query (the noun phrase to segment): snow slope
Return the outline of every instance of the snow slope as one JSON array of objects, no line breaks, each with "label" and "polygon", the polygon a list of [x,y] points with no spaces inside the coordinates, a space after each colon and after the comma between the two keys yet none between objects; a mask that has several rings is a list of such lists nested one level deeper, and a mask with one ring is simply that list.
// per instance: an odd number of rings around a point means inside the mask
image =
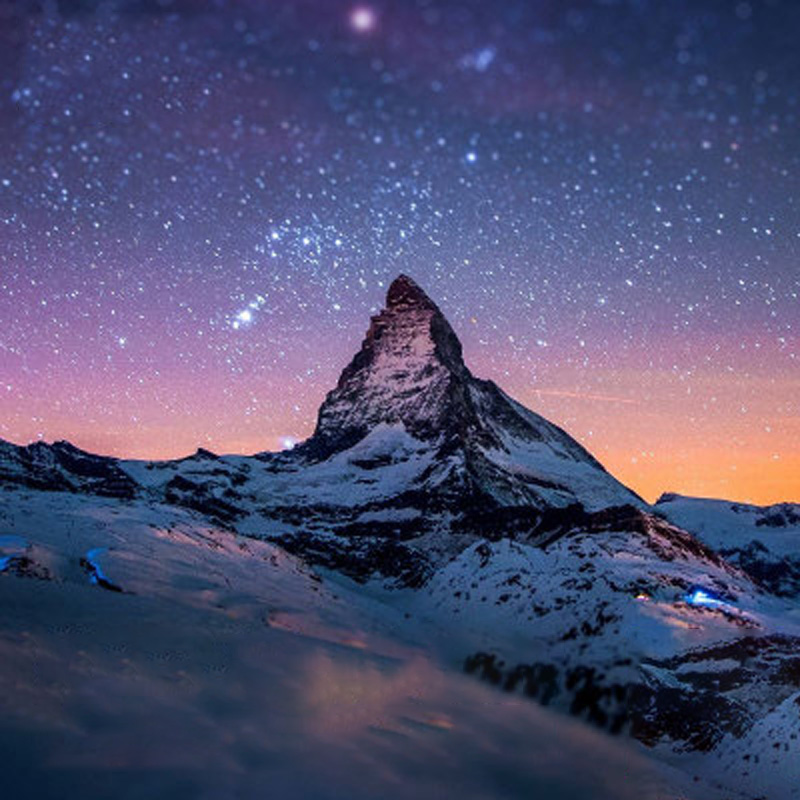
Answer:
[{"label": "snow slope", "polygon": [[685,497],[673,494],[665,494],[656,502],[656,512],[692,533],[712,548],[743,569],[764,587],[781,596],[794,597],[800,596],[800,504],[786,503],[763,507],[719,500]]},{"label": "snow slope", "polygon": [[[631,746],[514,697],[502,695],[442,665],[428,643],[437,639],[426,626],[344,585],[323,579],[274,546],[215,528],[195,512],[142,502],[80,497],[74,494],[5,489],[0,508],[0,541],[40,571],[0,572],[0,744],[4,797],[24,798],[260,798],[265,796],[308,798],[437,798],[446,795],[467,798],[606,798],[723,797],[721,792],[650,760]],[[92,581],[85,560],[89,552],[117,592]]]}]

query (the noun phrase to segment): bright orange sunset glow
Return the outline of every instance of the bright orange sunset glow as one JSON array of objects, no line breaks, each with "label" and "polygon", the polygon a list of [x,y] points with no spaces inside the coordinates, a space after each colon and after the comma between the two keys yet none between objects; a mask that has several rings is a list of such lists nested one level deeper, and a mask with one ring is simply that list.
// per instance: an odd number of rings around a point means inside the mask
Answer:
[{"label": "bright orange sunset glow", "polygon": [[[490,359],[468,326],[464,355],[476,374],[493,379],[520,402],[569,431],[617,477],[651,503],[664,491],[758,504],[797,500],[800,495],[800,420],[791,399],[800,396],[800,377],[770,366],[782,354],[773,353],[761,361],[744,352],[726,370],[691,366],[703,362],[702,353],[717,346],[707,343],[701,348],[676,340],[674,350],[682,355],[673,369],[645,367],[635,353],[614,368],[586,369],[574,363],[576,355],[565,350],[560,363],[540,355],[535,382],[523,379],[530,371],[530,353],[521,354],[501,341]],[[40,438],[50,441],[64,438],[89,451],[129,458],[160,459],[182,457],[201,447],[220,453],[247,453],[282,449],[312,434],[318,406],[348,360],[344,348],[356,349],[361,338],[356,324],[351,332],[319,348],[327,354],[326,365],[315,368],[307,350],[294,355],[293,370],[304,378],[287,378],[277,367],[258,366],[253,377],[232,379],[222,370],[201,376],[180,365],[165,384],[154,377],[131,382],[120,392],[89,376],[70,375],[60,383],[65,397],[54,405],[46,401],[56,390],[55,386],[43,395],[30,384],[23,413],[7,396],[0,397],[1,435],[21,445]]]}]

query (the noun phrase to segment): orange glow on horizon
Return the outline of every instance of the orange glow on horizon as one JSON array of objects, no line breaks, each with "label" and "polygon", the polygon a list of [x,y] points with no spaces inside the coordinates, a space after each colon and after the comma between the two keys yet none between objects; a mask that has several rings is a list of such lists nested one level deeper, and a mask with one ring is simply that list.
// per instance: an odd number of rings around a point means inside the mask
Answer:
[{"label": "orange glow on horizon", "polygon": [[[800,397],[800,377],[790,376],[764,356],[756,373],[752,365],[722,372],[706,367],[691,366],[687,372],[642,367],[634,359],[608,367],[585,368],[554,357],[532,376],[527,362],[515,360],[515,354],[499,352],[489,356],[465,345],[466,361],[477,376],[493,378],[508,394],[576,437],[612,474],[651,503],[664,491],[764,505],[800,499],[800,419],[793,398]],[[18,384],[19,398],[0,396],[0,436],[18,444],[65,439],[91,452],[126,458],[161,459],[184,457],[201,447],[223,454],[280,450],[287,436],[298,442],[312,434],[319,405],[343,367],[342,358],[332,351],[322,360],[313,381],[286,378],[303,371],[304,361],[236,381],[247,386],[233,392],[231,376],[224,372],[173,371],[167,386],[155,378],[143,378],[122,392],[86,375],[63,376],[50,393],[59,398],[54,404],[38,384]],[[703,364],[701,356],[687,348],[682,356],[689,365]]]}]

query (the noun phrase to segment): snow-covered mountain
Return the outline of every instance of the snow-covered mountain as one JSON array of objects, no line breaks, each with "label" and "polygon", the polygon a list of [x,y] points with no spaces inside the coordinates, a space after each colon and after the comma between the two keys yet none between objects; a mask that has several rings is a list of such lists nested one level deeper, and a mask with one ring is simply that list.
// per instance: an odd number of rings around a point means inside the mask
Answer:
[{"label": "snow-covered mountain", "polygon": [[139,487],[120,466],[117,459],[93,455],[73,446],[69,442],[59,441],[51,445],[38,441],[22,448],[0,439],[0,482],[7,486],[12,484],[33,489],[75,492],[130,499],[136,495]]},{"label": "snow-covered mountain", "polygon": [[676,494],[663,494],[654,507],[658,514],[689,531],[729,561],[737,565],[761,585],[771,592],[783,596],[800,597],[800,503],[782,503],[769,506],[757,506],[720,500],[684,497]]},{"label": "snow-covered mountain", "polygon": [[[373,318],[362,347],[343,372],[336,387],[320,407],[317,427],[312,437],[298,450],[312,462],[324,461],[362,443],[359,461],[365,469],[378,470],[396,449],[397,435],[406,435],[432,456],[432,464],[415,481],[429,496],[435,495],[441,504],[462,511],[467,496],[473,497],[475,506],[561,507],[577,502],[593,509],[635,501],[635,496],[612,477],[582,446],[560,429],[515,402],[492,382],[476,379],[465,366],[460,341],[439,309],[413,280],[401,275],[389,287],[385,309]],[[367,447],[362,446],[367,436],[374,438]],[[389,436],[388,449],[382,440]]]},{"label": "snow-covered mountain", "polygon": [[[373,318],[361,348],[321,406],[314,435],[290,452],[224,457],[202,450],[182,460],[156,462],[130,461],[94,456],[63,442],[22,447],[0,442],[0,484],[10,522],[0,534],[0,579],[35,578],[30,584],[87,583],[134,605],[150,597],[215,613],[215,607],[250,620],[266,605],[269,627],[306,626],[337,598],[341,626],[373,627],[386,641],[410,643],[452,678],[465,671],[615,732],[626,731],[669,760],[692,758],[692,769],[724,786],[736,758],[766,760],[765,740],[780,726],[782,743],[800,735],[800,717],[792,715],[800,683],[797,670],[800,624],[793,588],[798,520],[796,505],[763,509],[666,497],[652,508],[620,483],[568,434],[511,399],[496,384],[473,377],[464,362],[459,340],[439,309],[410,278],[401,275],[389,288],[385,308]],[[723,796],[758,797],[762,771],[752,766]],[[93,537],[71,522],[63,542],[56,528],[79,507],[82,520],[101,519]],[[26,509],[49,508],[42,530],[24,525]],[[780,561],[777,574],[763,565]],[[264,560],[283,566],[264,571]]]},{"label": "snow-covered mountain", "polygon": [[284,548],[363,580],[376,573],[409,585],[418,585],[437,567],[478,536],[511,534],[542,535],[570,526],[576,514],[624,504],[644,507],[644,503],[606,471],[581,445],[559,428],[517,403],[492,382],[475,378],[464,364],[460,342],[439,309],[413,280],[401,275],[389,286],[385,309],[373,318],[361,348],[322,405],[314,435],[289,453],[262,453],[255,457],[217,456],[204,450],[179,461],[137,462],[92,456],[62,442],[49,446],[39,443],[21,449],[7,444],[0,451],[0,478],[22,485],[164,501],[202,511],[221,523],[263,537],[277,537]]}]

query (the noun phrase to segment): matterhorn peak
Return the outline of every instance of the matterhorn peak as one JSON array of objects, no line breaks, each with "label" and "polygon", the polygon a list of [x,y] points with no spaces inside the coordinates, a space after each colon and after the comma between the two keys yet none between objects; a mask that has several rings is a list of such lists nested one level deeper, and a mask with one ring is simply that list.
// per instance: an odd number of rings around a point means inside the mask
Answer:
[{"label": "matterhorn peak", "polygon": [[436,305],[413,279],[404,274],[400,274],[391,284],[387,293],[386,304],[387,309],[404,308],[425,308],[438,311]]},{"label": "matterhorn peak", "polygon": [[464,365],[460,341],[440,310],[415,281],[402,274],[390,284],[384,309],[373,317],[360,350],[342,373],[335,389],[329,393],[320,410],[316,431],[307,446],[315,455],[324,457],[353,445],[379,424],[401,425],[413,435],[425,438],[435,437],[442,428],[454,388],[470,375]]},{"label": "matterhorn peak", "polygon": [[[565,505],[576,501],[579,495],[593,508],[639,500],[611,477],[585,449],[561,429],[515,402],[492,382],[475,378],[464,363],[460,341],[439,308],[413,279],[402,274],[389,285],[385,307],[373,317],[361,347],[321,406],[314,435],[294,451],[294,456],[318,463],[349,450],[358,463],[383,464],[401,458],[403,446],[428,456],[437,490],[457,498],[487,496],[502,504]],[[377,448],[381,456],[364,460],[363,451]]]}]

